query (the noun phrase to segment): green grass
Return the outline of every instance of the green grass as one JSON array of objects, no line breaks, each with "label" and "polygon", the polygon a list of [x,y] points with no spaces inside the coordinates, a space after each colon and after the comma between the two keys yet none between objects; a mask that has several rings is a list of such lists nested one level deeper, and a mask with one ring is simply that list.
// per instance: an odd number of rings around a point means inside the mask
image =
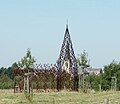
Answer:
[{"label": "green grass", "polygon": [[24,94],[22,93],[18,93],[14,94],[13,91],[14,90],[0,90],[0,104],[103,104],[104,99],[107,98],[109,99],[109,104],[120,104],[120,92],[113,92],[111,91],[107,92],[103,92],[99,93],[99,92],[89,94],[85,94],[76,92],[55,92],[49,93],[51,92],[46,93],[42,92],[43,93],[34,93],[32,102],[27,101],[25,98]]}]

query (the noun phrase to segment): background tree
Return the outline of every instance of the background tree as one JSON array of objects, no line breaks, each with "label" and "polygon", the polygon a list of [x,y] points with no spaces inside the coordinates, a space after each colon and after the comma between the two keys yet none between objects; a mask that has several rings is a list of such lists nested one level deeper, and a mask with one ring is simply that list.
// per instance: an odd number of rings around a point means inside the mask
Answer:
[{"label": "background tree", "polygon": [[13,82],[14,76],[12,67],[6,68],[2,67],[1,69],[0,67],[0,89],[4,89],[13,88]]},{"label": "background tree", "polygon": [[[78,69],[79,75],[79,88],[81,88],[83,92],[85,92],[86,93],[88,88],[89,88],[90,85],[88,84],[90,84],[87,79],[84,73],[83,69],[89,67],[90,67],[88,57],[88,53],[84,50],[82,54],[81,52],[81,56],[80,54],[77,60]],[[81,84],[80,85],[80,83],[81,83]]]},{"label": "background tree", "polygon": [[102,76],[102,86],[103,90],[109,90],[111,87],[111,81],[112,77],[116,77],[117,81],[117,89],[120,90],[120,63],[118,62],[112,61],[109,65],[105,66],[104,67],[104,74],[102,74],[101,78]]},{"label": "background tree", "polygon": [[101,84],[101,76],[100,76],[93,74],[92,75],[86,76],[86,79],[89,85],[89,89],[94,89],[95,91],[99,91],[99,84]]},{"label": "background tree", "polygon": [[108,65],[104,66],[104,73],[103,73],[98,76],[99,75],[93,75],[95,74],[91,75],[90,75],[86,77],[88,82],[90,83],[92,89],[97,90],[99,90],[99,84],[101,84],[102,91],[103,90],[110,90],[112,85],[114,86],[115,88],[115,82],[112,84],[112,77],[115,77],[117,80],[116,86],[118,91],[119,89],[120,91],[120,63],[118,62],[113,61]]},{"label": "background tree", "polygon": [[89,61],[88,58],[88,53],[84,50],[82,54],[81,52],[80,58],[79,56],[77,60],[78,66],[79,66],[83,69],[89,67],[90,67]]},{"label": "background tree", "polygon": [[11,67],[8,67],[5,73],[6,73],[9,78],[13,80],[15,76],[14,71],[14,70],[18,68],[18,64],[16,62],[14,63],[13,63]]},{"label": "background tree", "polygon": [[0,77],[0,89],[9,89],[13,87],[13,80],[9,78],[6,74],[1,74]]},{"label": "background tree", "polygon": [[32,57],[31,52],[30,48],[29,50],[28,48],[26,55],[21,59],[22,60],[18,62],[18,66],[23,69],[28,69],[33,68],[34,64],[36,61],[34,57]]}]

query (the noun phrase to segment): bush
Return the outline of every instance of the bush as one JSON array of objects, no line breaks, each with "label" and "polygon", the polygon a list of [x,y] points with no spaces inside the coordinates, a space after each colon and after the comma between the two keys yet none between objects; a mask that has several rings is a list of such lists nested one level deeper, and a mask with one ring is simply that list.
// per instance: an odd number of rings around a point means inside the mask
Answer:
[{"label": "bush", "polygon": [[13,81],[6,75],[1,75],[0,78],[0,89],[9,89],[13,87]]}]

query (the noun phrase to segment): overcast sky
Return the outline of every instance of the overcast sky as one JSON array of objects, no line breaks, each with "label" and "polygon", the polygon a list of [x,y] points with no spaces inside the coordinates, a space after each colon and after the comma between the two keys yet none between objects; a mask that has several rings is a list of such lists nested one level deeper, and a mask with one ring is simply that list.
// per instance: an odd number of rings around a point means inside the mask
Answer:
[{"label": "overcast sky", "polygon": [[102,67],[110,63],[114,58],[116,61],[120,61],[120,0],[0,0],[0,67],[7,67],[11,66],[15,62],[17,62],[25,55],[27,48],[31,48],[32,54],[36,59],[38,63],[55,63],[58,58],[63,40],[65,29],[66,22],[68,18],[69,28],[73,46],[76,56],[85,50],[88,52],[89,58],[91,61],[90,63],[92,67]]}]

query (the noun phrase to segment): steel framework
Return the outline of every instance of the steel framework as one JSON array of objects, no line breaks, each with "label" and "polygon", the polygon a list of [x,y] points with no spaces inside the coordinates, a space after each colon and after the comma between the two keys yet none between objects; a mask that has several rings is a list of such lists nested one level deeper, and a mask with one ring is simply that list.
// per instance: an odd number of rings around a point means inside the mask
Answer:
[{"label": "steel framework", "polygon": [[[66,25],[66,28],[63,42],[60,53],[57,63],[58,69],[58,79],[60,79],[60,73],[64,70],[65,70],[63,66],[64,66],[65,61],[68,61],[69,62],[69,66],[68,73],[70,73],[73,77],[74,75],[74,90],[77,90],[78,86],[78,76],[77,63],[74,52],[71,39],[68,27],[68,25]],[[59,83],[58,87],[60,84],[60,80],[58,80],[58,85]]]}]

